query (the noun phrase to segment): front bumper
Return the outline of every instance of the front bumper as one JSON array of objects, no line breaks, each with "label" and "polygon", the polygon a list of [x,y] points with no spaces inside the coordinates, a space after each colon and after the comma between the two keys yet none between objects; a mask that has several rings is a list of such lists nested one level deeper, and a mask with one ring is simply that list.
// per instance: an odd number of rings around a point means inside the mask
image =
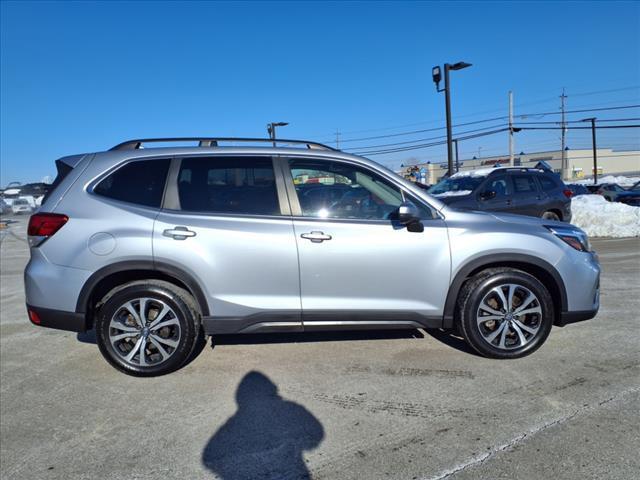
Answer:
[{"label": "front bumper", "polygon": [[51,328],[76,332],[85,332],[87,329],[86,317],[84,313],[69,312],[57,310],[48,309],[40,307],[34,307],[27,304],[27,310],[30,321],[35,325]]}]

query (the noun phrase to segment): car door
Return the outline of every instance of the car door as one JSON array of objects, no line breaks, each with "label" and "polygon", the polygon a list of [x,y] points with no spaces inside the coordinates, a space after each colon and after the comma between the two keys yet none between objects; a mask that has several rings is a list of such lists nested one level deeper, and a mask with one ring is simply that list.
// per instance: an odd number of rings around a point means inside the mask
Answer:
[{"label": "car door", "polygon": [[194,156],[174,160],[170,170],[164,206],[155,222],[153,238],[154,261],[159,265],[167,264],[183,270],[197,280],[206,295],[211,317],[205,327],[208,333],[231,333],[241,331],[267,330],[271,328],[301,330],[299,277],[297,250],[289,208],[281,177],[275,175],[272,157],[263,156]]},{"label": "car door", "polygon": [[533,175],[527,173],[511,172],[509,174],[513,190],[513,198],[511,212],[524,215],[535,216],[541,216],[544,211],[544,206],[541,202],[541,195],[537,184]]},{"label": "car door", "polygon": [[512,209],[512,188],[510,180],[506,173],[497,173],[491,175],[480,188],[477,194],[477,202],[481,210],[508,212]]},{"label": "car door", "polygon": [[[368,167],[343,160],[304,158],[283,159],[282,167],[286,177],[300,264],[301,298],[304,329],[356,328],[440,325],[450,276],[450,256],[446,225],[439,215],[391,180]],[[392,220],[394,213],[403,200],[409,200],[419,205],[424,228],[407,228]],[[327,195],[307,195],[311,184],[315,190],[326,189]]]}]

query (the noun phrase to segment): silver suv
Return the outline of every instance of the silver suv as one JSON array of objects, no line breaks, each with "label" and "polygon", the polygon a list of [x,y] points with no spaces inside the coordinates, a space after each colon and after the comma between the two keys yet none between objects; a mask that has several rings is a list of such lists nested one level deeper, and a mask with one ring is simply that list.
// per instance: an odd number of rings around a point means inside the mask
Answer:
[{"label": "silver suv", "polygon": [[[533,352],[545,341],[552,327],[595,317],[599,306],[599,263],[584,232],[565,223],[515,215],[457,211],[375,162],[310,142],[279,140],[273,147],[255,146],[265,140],[193,138],[130,140],[105,152],[66,157],[57,161],[58,177],[39,211],[31,217],[28,228],[31,258],[24,274],[28,315],[33,324],[80,332],[95,328],[99,350],[112,365],[125,373],[141,376],[161,375],[180,368],[203,348],[206,335],[351,329],[440,328],[458,332],[480,354],[495,358],[518,358]],[[195,142],[187,147],[142,148],[155,142]]]}]

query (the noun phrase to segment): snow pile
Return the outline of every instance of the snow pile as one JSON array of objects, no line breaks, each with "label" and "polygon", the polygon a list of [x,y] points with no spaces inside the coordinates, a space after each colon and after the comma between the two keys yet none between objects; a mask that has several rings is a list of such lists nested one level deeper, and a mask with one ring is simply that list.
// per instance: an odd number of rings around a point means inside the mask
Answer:
[{"label": "snow pile", "polygon": [[[598,177],[598,184],[613,183],[618,184],[622,186],[630,186],[639,181],[640,181],[640,177],[634,177],[618,176],[609,175],[602,177]],[[590,179],[573,181],[568,181],[565,183],[572,183],[586,185],[593,185],[593,178]]]},{"label": "snow pile", "polygon": [[475,169],[474,170],[462,171],[456,173],[449,178],[475,177],[481,177],[488,176],[491,172],[495,170],[495,167],[491,168]]},{"label": "snow pile", "polygon": [[615,238],[640,236],[640,208],[619,203],[606,201],[604,197],[599,195],[581,195],[573,198],[571,203],[572,215],[571,223],[581,228],[591,237],[611,237]]},{"label": "snow pile", "polygon": [[450,191],[447,191],[439,194],[435,194],[432,196],[439,198],[443,197],[460,196],[468,195],[472,193],[472,191],[470,190],[454,190]]}]

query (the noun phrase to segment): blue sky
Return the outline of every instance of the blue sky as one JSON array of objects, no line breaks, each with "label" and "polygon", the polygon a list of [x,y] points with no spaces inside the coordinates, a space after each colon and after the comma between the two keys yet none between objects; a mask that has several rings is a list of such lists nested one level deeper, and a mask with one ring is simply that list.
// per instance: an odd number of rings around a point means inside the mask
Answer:
[{"label": "blue sky", "polygon": [[[189,135],[266,136],[265,124],[270,121],[289,121],[280,136],[334,142],[336,128],[344,139],[383,135],[444,126],[444,97],[436,93],[431,78],[431,66],[464,59],[474,67],[452,74],[453,124],[506,115],[508,90],[514,90],[517,113],[558,111],[561,88],[566,87],[568,109],[640,104],[640,6],[639,2],[445,2],[341,2],[174,3],[82,2],[1,2],[1,29],[0,186],[12,181],[33,181],[54,173],[54,159],[69,154],[105,149],[127,138]],[[506,133],[460,143],[461,157],[507,153]],[[550,150],[559,146],[558,131],[518,133],[516,151]],[[372,157],[392,167],[415,160],[445,160],[445,148],[439,147]],[[639,148],[638,130],[602,131],[598,139],[601,147]],[[444,130],[435,132],[342,144],[346,148],[442,136]],[[572,148],[589,147],[589,132],[571,131],[567,144]],[[598,118],[640,118],[640,109],[598,112]],[[538,121],[556,120],[555,116],[529,117]],[[577,120],[591,115],[581,113],[568,117]]]}]

